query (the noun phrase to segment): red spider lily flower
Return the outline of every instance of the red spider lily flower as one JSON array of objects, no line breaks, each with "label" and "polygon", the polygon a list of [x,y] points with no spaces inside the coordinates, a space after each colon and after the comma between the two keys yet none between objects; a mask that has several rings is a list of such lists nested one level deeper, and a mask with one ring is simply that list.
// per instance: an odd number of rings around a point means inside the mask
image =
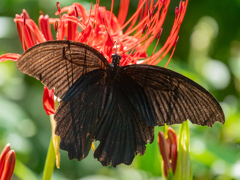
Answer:
[{"label": "red spider lily flower", "polygon": [[160,152],[162,156],[163,162],[163,172],[165,177],[169,177],[167,176],[171,173],[175,174],[177,162],[177,143],[178,139],[176,134],[174,130],[170,127],[169,127],[167,131],[167,137],[165,140],[165,136],[163,132],[159,132],[158,135],[158,140]]},{"label": "red spider lily flower", "polygon": [[10,144],[7,144],[2,151],[0,157],[0,180],[10,180],[13,174],[14,169],[15,165],[16,158],[15,153],[14,151],[10,149]]},{"label": "red spider lily flower", "polygon": [[[99,6],[99,0],[96,0],[96,4],[91,6],[90,10],[86,11],[84,7],[79,3],[73,3],[73,5],[61,8],[59,3],[57,3],[57,10],[56,14],[59,18],[50,18],[42,12],[39,18],[39,28],[30,17],[26,10],[23,10],[22,15],[16,15],[14,20],[16,24],[21,43],[24,51],[38,43],[53,40],[51,24],[57,32],[56,39],[61,40],[66,39],[81,42],[93,47],[100,52],[111,62],[111,55],[116,52],[123,57],[119,65],[137,64],[141,63],[154,64],[158,64],[170,51],[171,53],[170,57],[165,67],[168,64],[174,52],[178,38],[178,33],[187,8],[188,0],[184,1],[180,1],[179,7],[176,8],[175,13],[175,19],[170,33],[162,48],[155,52],[160,36],[163,31],[162,27],[167,14],[169,5],[171,0],[158,0],[155,4],[154,0],[140,0],[136,12],[126,21],[130,0],[121,0],[119,12],[117,18],[113,13],[114,0],[112,0],[111,9],[110,11],[103,7]],[[54,113],[53,104],[45,106],[45,105],[54,102],[48,98],[53,98],[52,93],[45,89],[44,92],[44,108],[48,114]],[[7,54],[0,57],[0,62],[8,59],[14,61],[21,55],[15,54]],[[155,48],[150,56],[147,55],[146,50],[156,37],[157,41]]]}]

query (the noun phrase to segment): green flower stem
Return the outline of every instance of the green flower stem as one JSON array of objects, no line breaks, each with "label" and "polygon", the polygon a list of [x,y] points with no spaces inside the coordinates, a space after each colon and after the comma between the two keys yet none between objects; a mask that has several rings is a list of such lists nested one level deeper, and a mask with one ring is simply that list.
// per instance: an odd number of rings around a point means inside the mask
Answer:
[{"label": "green flower stem", "polygon": [[55,152],[53,144],[53,139],[52,136],[50,142],[47,156],[44,169],[43,176],[43,180],[51,180],[52,175],[55,165]]},{"label": "green flower stem", "polygon": [[168,175],[167,180],[174,180],[174,175],[171,169],[168,173]]},{"label": "green flower stem", "polygon": [[175,179],[178,180],[192,180],[192,173],[190,161],[190,147],[189,149],[190,138],[189,125],[188,121],[186,121],[181,125],[180,129],[178,141],[178,154],[177,165],[175,175]]}]

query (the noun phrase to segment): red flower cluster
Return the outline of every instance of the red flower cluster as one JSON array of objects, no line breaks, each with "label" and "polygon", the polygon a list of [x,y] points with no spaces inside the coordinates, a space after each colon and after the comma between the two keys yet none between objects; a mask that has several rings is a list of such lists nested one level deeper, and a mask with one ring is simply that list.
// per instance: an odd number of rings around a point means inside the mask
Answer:
[{"label": "red flower cluster", "polygon": [[[130,0],[121,0],[119,12],[117,18],[113,13],[113,8],[114,0],[112,0],[111,9],[110,11],[103,7],[99,6],[99,0],[97,0],[93,8],[92,3],[90,10],[86,11],[84,7],[79,3],[75,3],[72,5],[67,7],[61,8],[59,3],[57,3],[57,11],[55,14],[59,16],[59,18],[49,18],[49,16],[42,13],[39,18],[39,28],[30,17],[26,10],[23,10],[22,15],[16,15],[15,21],[16,23],[18,32],[24,51],[38,43],[53,40],[51,24],[57,32],[56,40],[61,40],[66,39],[81,42],[93,47],[103,54],[110,63],[111,61],[111,55],[116,51],[122,57],[120,65],[136,64],[139,63],[158,64],[171,50],[171,54],[166,66],[169,62],[173,54],[178,38],[178,33],[186,11],[188,0],[184,1],[180,1],[179,7],[176,7],[175,12],[175,19],[170,33],[164,45],[160,49],[155,52],[159,39],[163,30],[162,26],[168,11],[168,8],[171,0],[158,0],[155,4],[153,0],[140,0],[136,12],[126,21]],[[53,92],[46,89],[44,91],[44,108],[48,114],[54,114]],[[0,61],[9,60],[15,61],[21,56],[18,54],[6,54],[1,56],[0,57]],[[156,37],[157,41],[155,48],[150,56],[147,55],[146,50]]]}]

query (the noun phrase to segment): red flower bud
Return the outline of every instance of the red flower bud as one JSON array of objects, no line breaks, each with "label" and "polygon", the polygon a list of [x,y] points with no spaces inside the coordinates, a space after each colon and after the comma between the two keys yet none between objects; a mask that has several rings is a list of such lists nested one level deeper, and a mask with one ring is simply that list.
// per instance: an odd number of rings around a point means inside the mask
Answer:
[{"label": "red flower bud", "polygon": [[0,156],[0,180],[11,180],[11,176],[12,177],[15,165],[16,158],[15,153],[14,151],[10,149],[10,144],[7,144],[4,148]]}]

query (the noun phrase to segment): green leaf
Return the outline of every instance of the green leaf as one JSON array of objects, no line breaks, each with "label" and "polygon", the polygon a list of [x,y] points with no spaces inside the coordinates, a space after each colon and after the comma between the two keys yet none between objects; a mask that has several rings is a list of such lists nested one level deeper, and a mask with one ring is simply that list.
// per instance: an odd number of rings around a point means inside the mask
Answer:
[{"label": "green leaf", "polygon": [[14,172],[14,173],[19,179],[24,180],[36,180],[38,179],[36,174],[24,164],[19,160],[17,158],[15,167]]}]

